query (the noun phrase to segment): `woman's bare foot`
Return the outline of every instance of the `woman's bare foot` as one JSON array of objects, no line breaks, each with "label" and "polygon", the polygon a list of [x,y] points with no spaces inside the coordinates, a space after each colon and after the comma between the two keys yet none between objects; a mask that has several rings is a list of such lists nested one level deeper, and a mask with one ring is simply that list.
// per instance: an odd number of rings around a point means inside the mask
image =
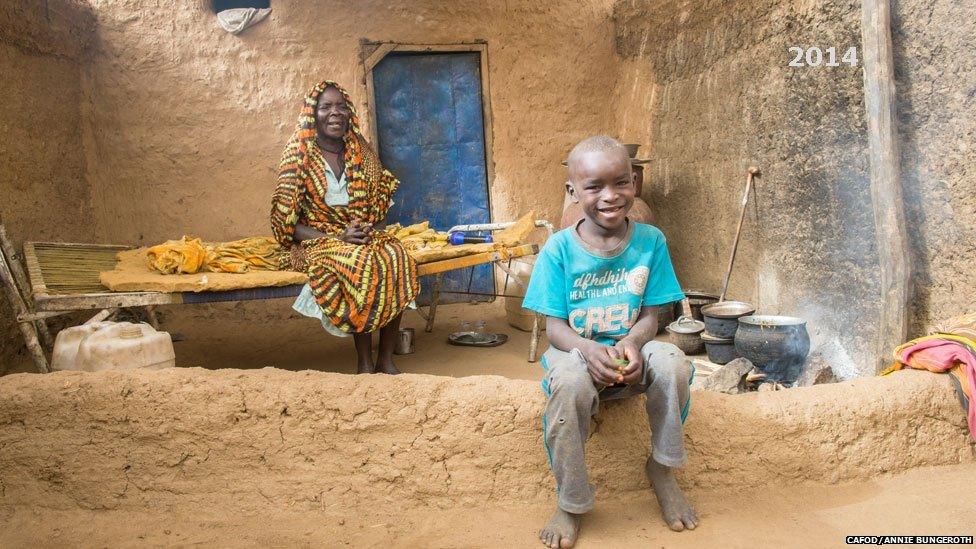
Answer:
[{"label": "woman's bare foot", "polygon": [[382,373],[392,375],[396,375],[401,373],[397,368],[392,360],[386,361],[381,361],[377,366],[374,373]]},{"label": "woman's bare foot", "polygon": [[691,530],[697,527],[699,519],[677,484],[671,468],[660,464],[649,457],[645,466],[647,474],[659,504],[664,520],[673,531]]},{"label": "woman's bare foot", "polygon": [[376,369],[373,363],[371,362],[366,363],[360,362],[357,367],[357,374],[369,374],[376,373]]},{"label": "woman's bare foot", "polygon": [[579,527],[579,520],[581,515],[569,513],[557,507],[555,512],[543,529],[539,532],[539,537],[544,545],[553,549],[558,548],[566,549],[573,546],[577,538]]}]

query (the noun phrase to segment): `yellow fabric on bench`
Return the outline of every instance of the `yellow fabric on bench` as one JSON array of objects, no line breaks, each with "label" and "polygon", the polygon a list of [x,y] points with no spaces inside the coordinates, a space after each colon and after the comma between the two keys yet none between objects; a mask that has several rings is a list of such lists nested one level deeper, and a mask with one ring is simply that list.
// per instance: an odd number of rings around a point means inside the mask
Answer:
[{"label": "yellow fabric on bench", "polygon": [[148,249],[145,254],[150,268],[163,274],[193,274],[201,271],[233,273],[245,273],[252,269],[259,270],[278,270],[281,259],[284,255],[282,248],[272,237],[252,237],[224,243],[204,243],[198,238],[185,236],[179,240],[171,240]]}]

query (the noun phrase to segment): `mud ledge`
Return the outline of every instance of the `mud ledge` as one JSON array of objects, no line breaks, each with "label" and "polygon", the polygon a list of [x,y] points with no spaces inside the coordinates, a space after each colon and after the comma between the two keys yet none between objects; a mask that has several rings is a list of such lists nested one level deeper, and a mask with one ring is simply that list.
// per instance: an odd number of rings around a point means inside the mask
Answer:
[{"label": "mud ledge", "polygon": [[[536,383],[491,376],[452,378],[420,375],[354,376],[317,372],[206,370],[196,368],[149,372],[22,374],[0,377],[0,504],[65,509],[167,509],[232,502],[243,513],[258,512],[271,506],[315,509],[425,505],[442,506],[549,501],[553,488],[540,440],[541,392]],[[822,482],[865,478],[920,466],[972,462],[975,454],[957,401],[945,377],[917,372],[900,372],[892,376],[782,392],[732,396],[695,391],[686,433],[691,458],[680,479],[689,489],[742,489],[772,483]],[[648,437],[639,399],[605,406],[587,452],[593,481],[604,495],[646,487],[642,472]]]}]

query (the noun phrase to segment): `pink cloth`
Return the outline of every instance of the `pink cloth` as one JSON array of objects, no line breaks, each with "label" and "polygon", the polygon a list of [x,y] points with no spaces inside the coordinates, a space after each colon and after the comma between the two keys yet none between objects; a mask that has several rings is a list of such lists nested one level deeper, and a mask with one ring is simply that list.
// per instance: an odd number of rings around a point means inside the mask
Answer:
[{"label": "pink cloth", "polygon": [[900,362],[917,369],[925,369],[936,372],[947,372],[957,366],[961,366],[962,374],[960,381],[969,399],[968,412],[968,421],[971,437],[976,441],[976,406],[972,400],[976,392],[976,356],[968,346],[960,342],[934,337],[930,339],[926,338],[897,350],[896,354]]}]

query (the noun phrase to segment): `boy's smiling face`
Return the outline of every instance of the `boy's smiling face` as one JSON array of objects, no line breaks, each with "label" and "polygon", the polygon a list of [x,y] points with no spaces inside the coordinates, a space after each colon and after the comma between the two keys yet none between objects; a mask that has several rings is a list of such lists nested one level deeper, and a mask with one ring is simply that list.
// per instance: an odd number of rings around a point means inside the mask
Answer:
[{"label": "boy's smiling face", "polygon": [[570,181],[566,183],[567,189],[573,199],[580,204],[587,219],[607,231],[616,231],[625,225],[627,214],[633,204],[636,192],[630,161],[623,147],[615,150],[583,152],[569,162],[569,171]]}]

